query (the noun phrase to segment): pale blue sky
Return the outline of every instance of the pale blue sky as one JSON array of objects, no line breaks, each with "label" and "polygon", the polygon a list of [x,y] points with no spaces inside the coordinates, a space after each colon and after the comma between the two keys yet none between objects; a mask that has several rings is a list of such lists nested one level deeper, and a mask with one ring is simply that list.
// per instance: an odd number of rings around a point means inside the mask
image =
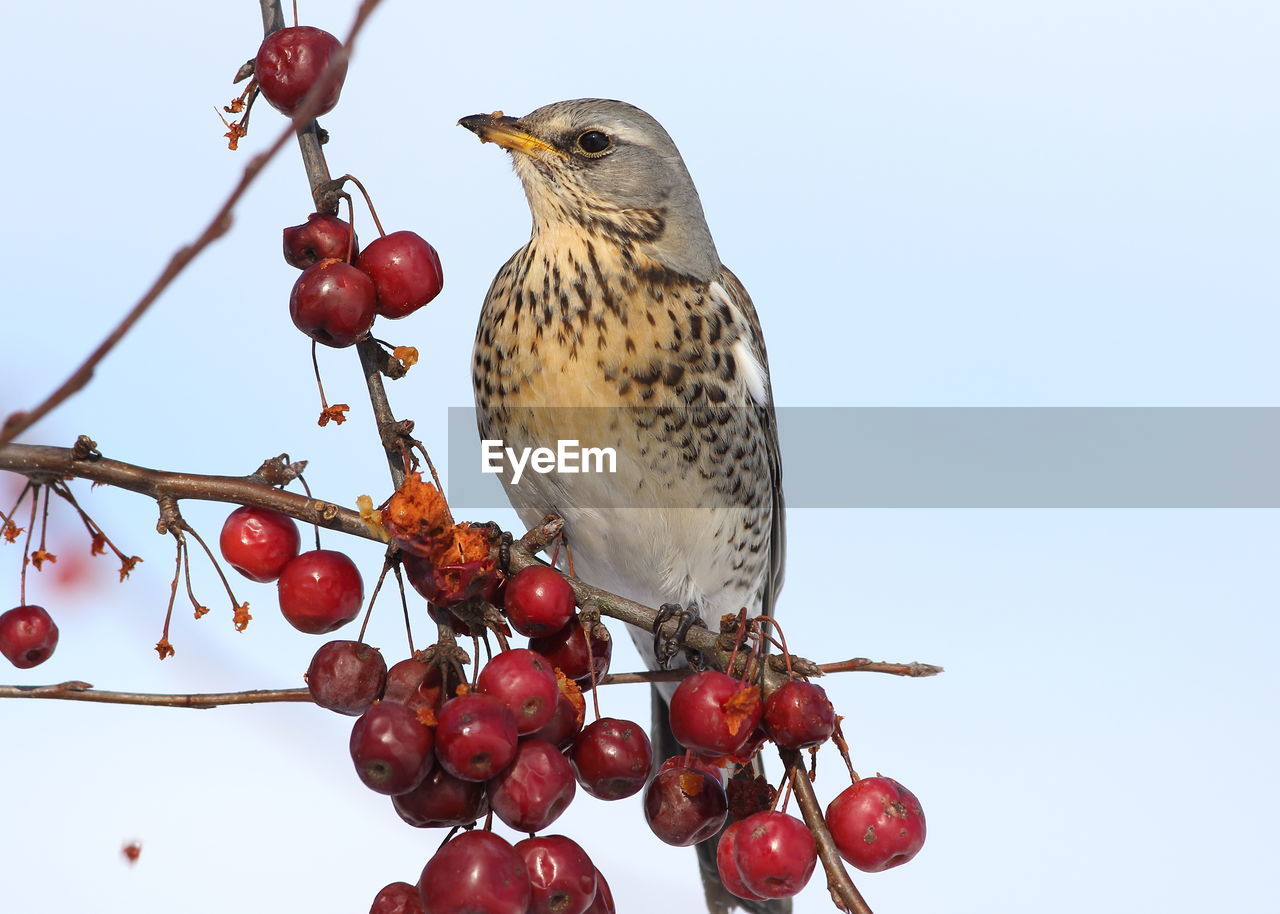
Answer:
[{"label": "pale blue sky", "polygon": [[[791,406],[1277,406],[1277,114],[1274,4],[1137,2],[816,4],[440,5],[386,0],[357,52],[340,105],[328,118],[330,166],[364,180],[388,229],[412,228],[438,247],[446,291],[420,315],[378,330],[383,338],[419,346],[424,361],[391,394],[434,453],[443,454],[445,409],[469,403],[468,357],[477,309],[494,271],[528,235],[527,207],[504,155],[454,125],[459,116],[499,108],[516,115],[553,100],[596,94],[636,102],[669,128],[697,182],[721,256],[749,287],[765,324],[777,402]],[[789,569],[779,612],[794,650],[823,661],[858,655],[944,664],[946,676],[922,683],[855,674],[824,682],[844,717],[858,768],[899,778],[920,796],[929,818],[930,840],[915,863],[858,882],[877,913],[1255,909],[1273,896],[1277,675],[1276,511],[801,511],[792,512]],[[184,711],[0,702],[1,877],[7,912],[363,910],[384,882],[415,878],[439,837],[410,829],[355,779],[345,752],[349,720],[303,706]],[[256,3],[161,4],[126,1],[7,12],[9,103],[0,412],[42,397],[109,329],[179,245],[196,236],[247,160],[283,123],[263,104],[239,155],[224,150],[213,108],[231,97],[230,77],[259,41]],[[101,368],[93,385],[25,438],[50,444],[91,433],[108,455],[156,467],[236,474],[281,451],[310,459],[312,487],[334,501],[386,495],[387,475],[363,412],[354,353],[322,352],[328,393],[355,406],[348,425],[317,429],[307,347],[286,316],[293,271],[279,257],[279,232],[311,211],[296,151],[287,150],[242,203],[232,233],[203,256]],[[256,620],[237,635],[204,566],[195,563],[211,616],[176,615],[173,660],[154,660],[173,553],[153,532],[155,509],[137,496],[80,487],[83,500],[123,547],[148,559],[126,586],[101,566],[70,591],[32,579],[29,596],[59,617],[63,640],[49,664],[0,676],[20,684],[83,678],[105,688],[174,691],[296,685],[319,640],[295,633],[278,617],[271,588],[242,583]],[[624,913],[698,910],[693,855],[650,838],[634,801],[608,808],[583,796],[557,826],[592,851]],[[345,33],[351,2],[304,0],[303,21]],[[398,655],[402,641],[393,603],[373,621],[373,640]],[[609,691],[606,714],[646,715],[643,689]],[[190,505],[188,519],[214,537],[225,509]],[[841,789],[838,759],[825,755],[818,790],[825,800]],[[819,878],[799,899],[800,914],[830,910]],[[137,836],[145,846],[136,868],[120,860],[120,843]],[[379,550],[354,543],[352,553],[372,577]],[[64,555],[82,549],[64,516]],[[10,581],[20,554],[0,547]],[[615,669],[637,662],[619,648]]]}]

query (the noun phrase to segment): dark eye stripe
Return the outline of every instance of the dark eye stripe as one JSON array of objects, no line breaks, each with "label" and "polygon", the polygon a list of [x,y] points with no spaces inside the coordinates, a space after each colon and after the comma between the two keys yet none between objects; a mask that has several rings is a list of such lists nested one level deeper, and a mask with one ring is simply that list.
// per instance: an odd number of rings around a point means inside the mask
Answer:
[{"label": "dark eye stripe", "polygon": [[580,135],[577,140],[578,147],[583,151],[589,154],[601,154],[611,146],[611,138],[606,134],[597,130],[588,130]]}]

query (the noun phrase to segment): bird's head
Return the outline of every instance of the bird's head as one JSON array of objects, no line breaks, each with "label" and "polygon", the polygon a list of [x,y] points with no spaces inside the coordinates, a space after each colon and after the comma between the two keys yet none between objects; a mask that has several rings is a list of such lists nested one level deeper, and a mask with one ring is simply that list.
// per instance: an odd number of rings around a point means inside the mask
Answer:
[{"label": "bird's head", "polygon": [[533,216],[535,237],[542,232],[577,231],[633,247],[671,272],[705,281],[715,277],[721,267],[696,190],[676,146],[662,126],[647,113],[631,105],[614,100],[580,99],[549,104],[517,119],[498,112],[464,117],[459,123],[475,133],[484,142],[494,142],[512,153],[515,168],[524,186]]}]

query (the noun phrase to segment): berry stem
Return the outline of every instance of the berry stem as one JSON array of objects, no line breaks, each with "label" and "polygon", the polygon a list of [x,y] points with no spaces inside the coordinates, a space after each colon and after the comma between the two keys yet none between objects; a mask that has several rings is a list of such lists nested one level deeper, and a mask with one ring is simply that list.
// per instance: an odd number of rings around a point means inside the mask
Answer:
[{"label": "berry stem", "polygon": [[359,190],[364,198],[380,236],[385,236],[385,232],[379,218],[370,196],[363,184],[354,176],[350,174],[346,174],[336,180],[340,183],[349,181],[354,184]]},{"label": "berry stem", "polygon": [[31,542],[34,530],[37,505],[39,498],[39,484],[29,482],[24,491],[28,488],[32,490],[32,497],[31,514],[26,532],[20,578],[20,605],[26,605],[25,585],[27,568],[30,561],[29,555]]},{"label": "berry stem", "polygon": [[[384,583],[389,568],[395,567],[389,556],[384,561],[379,576],[371,594],[362,622],[357,641],[364,643],[365,635],[375,601]],[[410,656],[413,651],[411,640],[410,642]]]},{"label": "berry stem", "polygon": [[[409,608],[407,603],[406,590],[400,564],[398,561],[392,565],[392,570],[396,579],[402,608],[410,656],[415,654]],[[363,639],[363,629],[360,637]]]}]

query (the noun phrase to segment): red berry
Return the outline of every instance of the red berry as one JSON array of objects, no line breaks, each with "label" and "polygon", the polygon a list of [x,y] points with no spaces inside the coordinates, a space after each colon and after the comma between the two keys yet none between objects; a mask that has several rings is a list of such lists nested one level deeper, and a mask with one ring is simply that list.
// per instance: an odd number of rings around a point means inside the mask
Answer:
[{"label": "red berry", "polygon": [[416,886],[401,882],[394,882],[381,889],[375,897],[369,914],[423,914],[422,901]]},{"label": "red berry", "polygon": [[300,537],[296,523],[290,518],[272,510],[250,506],[242,506],[233,511],[227,518],[221,530],[219,542],[221,554],[230,565],[247,578],[263,583],[277,580],[285,565],[299,553]]},{"label": "red berry", "polygon": [[515,757],[518,735],[514,715],[500,700],[482,693],[468,693],[451,699],[443,704],[438,715],[436,753],[441,765],[451,774],[464,780],[485,781],[495,776],[509,766]]},{"label": "red berry", "polygon": [[396,663],[388,670],[386,686],[382,697],[384,701],[392,701],[406,705],[415,712],[424,708],[435,710],[441,703],[444,690],[440,667],[410,657]]},{"label": "red berry", "polygon": [[434,762],[433,747],[434,739],[431,729],[423,725],[414,712],[400,704],[381,702],[369,708],[354,724],[350,739],[350,752],[360,778],[365,785],[380,793],[391,795],[407,792],[420,784],[430,771]]},{"label": "red berry", "polygon": [[737,897],[749,900],[763,900],[764,896],[755,893],[745,886],[733,856],[736,845],[736,841],[745,820],[740,820],[729,824],[721,834],[716,852],[717,869],[722,883],[726,889]]},{"label": "red berry", "polygon": [[299,269],[305,269],[322,260],[336,259],[351,263],[360,250],[352,225],[334,214],[317,212],[310,215],[305,223],[283,229],[283,251],[286,262]]},{"label": "red berry", "polygon": [[477,829],[460,834],[440,848],[424,867],[418,886],[423,902],[424,914],[527,914],[532,894],[528,874],[522,858],[506,841],[491,832]]},{"label": "red berry", "polygon": [[595,867],[586,853],[578,844],[565,836],[553,835],[525,839],[514,846],[524,861],[531,885],[532,897],[529,914],[584,914],[596,896],[597,890]]},{"label": "red berry", "polygon": [[555,710],[550,721],[542,727],[528,735],[531,738],[544,740],[564,750],[582,729],[585,708],[576,707],[561,690],[558,696]]},{"label": "red berry", "polygon": [[378,650],[362,642],[335,640],[322,645],[314,655],[305,677],[309,692],[317,705],[350,716],[357,716],[365,712],[373,702],[382,696],[387,676],[386,662]]},{"label": "red berry", "polygon": [[397,231],[379,238],[369,244],[359,255],[355,265],[370,276],[377,288],[377,313],[392,320],[405,317],[435,298],[442,289],[443,277],[439,257],[434,248],[416,233],[409,231]]},{"label": "red berry", "polygon": [[615,800],[634,795],[644,787],[652,766],[652,750],[648,736],[640,726],[634,722],[601,717],[589,725],[574,739],[570,756],[579,784],[592,796],[605,800]]},{"label": "red berry", "polygon": [[17,668],[26,670],[42,663],[52,655],[58,642],[59,630],[49,614],[44,608],[36,605],[20,605],[0,615],[0,652]]},{"label": "red berry", "polygon": [[484,783],[455,778],[441,767],[435,767],[424,781],[412,790],[392,797],[393,806],[403,820],[414,827],[450,827],[469,824],[483,817],[488,810]]},{"label": "red berry", "polygon": [[616,914],[615,904],[609,887],[604,877],[597,868],[596,873],[596,880],[597,890],[595,898],[584,914]]},{"label": "red berry", "polygon": [[518,732],[523,735],[538,729],[548,723],[554,714],[560,694],[553,668],[547,660],[532,650],[524,649],[511,649],[495,655],[482,669],[477,681],[479,690],[501,700],[515,715]]},{"label": "red berry", "polygon": [[512,628],[527,637],[541,637],[555,634],[565,627],[572,619],[576,603],[574,592],[566,579],[550,566],[534,565],[525,568],[507,581],[504,600],[504,607]]},{"label": "red berry", "polygon": [[[568,678],[573,679],[585,691],[590,690],[608,671],[613,641],[592,636],[590,661],[588,657],[587,638],[583,626],[575,618],[556,633],[530,639],[529,647],[545,657]],[[591,674],[592,664],[594,660],[594,678]]]},{"label": "red berry", "polygon": [[719,671],[707,670],[686,677],[677,688],[670,701],[670,723],[673,734],[682,745],[694,751],[716,757],[736,754],[742,750],[761,720],[762,708],[758,689]]},{"label": "red berry", "polygon": [[866,872],[879,872],[908,862],[920,851],[926,836],[925,818],[919,801],[910,791],[891,778],[878,776],[860,779],[836,797],[827,808],[826,821],[840,855],[853,866]]},{"label": "red berry", "polygon": [[781,748],[798,749],[820,745],[832,735],[836,722],[834,709],[822,687],[802,680],[790,680],[776,690],[765,700],[763,725],[770,738]]},{"label": "red berry", "polygon": [[699,768],[679,766],[660,771],[649,783],[644,794],[645,817],[653,833],[666,843],[677,846],[687,846],[696,844],[716,834],[724,824],[727,814],[727,796],[718,778]]},{"label": "red berry", "polygon": [[761,811],[741,820],[741,828],[735,837],[733,858],[744,886],[758,896],[769,898],[791,897],[803,889],[811,877],[817,861],[816,846],[812,834],[802,821],[784,813],[775,811]]},{"label": "red berry", "polygon": [[320,261],[304,270],[295,282],[290,297],[290,315],[296,327],[319,343],[336,348],[350,347],[369,331],[376,315],[374,285],[367,275],[350,264],[333,258]]},{"label": "red berry", "polygon": [[[299,108],[308,92],[324,71],[329,61],[342,47],[336,37],[320,29],[308,26],[295,26],[278,30],[267,37],[260,46],[255,61],[255,74],[262,94],[273,107],[287,115],[293,115]],[[315,116],[329,112],[338,102],[347,67],[344,61],[333,75]]]},{"label": "red berry", "polygon": [[492,780],[488,787],[491,809],[502,821],[515,830],[526,832],[536,832],[544,829],[557,819],[573,799],[576,789],[572,768],[555,746],[542,740],[526,739],[519,744],[515,758],[511,765]]},{"label": "red berry", "polygon": [[278,593],[281,610],[286,620],[298,630],[311,634],[328,633],[350,622],[359,612],[363,599],[363,584],[358,570],[350,558],[339,552],[328,550],[315,550],[298,555],[286,565],[278,580]]}]

